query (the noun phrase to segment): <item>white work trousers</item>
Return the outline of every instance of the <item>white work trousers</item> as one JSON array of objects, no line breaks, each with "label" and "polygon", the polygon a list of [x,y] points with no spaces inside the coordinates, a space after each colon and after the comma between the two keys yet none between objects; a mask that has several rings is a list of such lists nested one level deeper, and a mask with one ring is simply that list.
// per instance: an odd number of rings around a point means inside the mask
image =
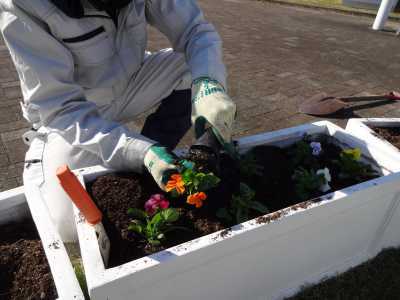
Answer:
[{"label": "white work trousers", "polygon": [[[49,210],[51,216],[64,242],[73,242],[77,240],[72,207],[72,202],[61,187],[56,176],[56,171],[59,166],[66,164],[72,169],[77,169],[95,165],[101,165],[102,161],[96,154],[84,151],[67,143],[62,137],[55,133],[50,133],[43,126],[32,141],[26,156],[24,174],[24,185],[34,184],[40,187],[42,196]],[[133,120],[139,114],[152,108],[169,95],[175,90],[191,89],[191,76],[183,54],[176,53],[169,49],[165,49],[153,54],[148,54],[141,68],[131,81],[123,96],[100,110],[102,116],[106,119],[123,123]]]}]

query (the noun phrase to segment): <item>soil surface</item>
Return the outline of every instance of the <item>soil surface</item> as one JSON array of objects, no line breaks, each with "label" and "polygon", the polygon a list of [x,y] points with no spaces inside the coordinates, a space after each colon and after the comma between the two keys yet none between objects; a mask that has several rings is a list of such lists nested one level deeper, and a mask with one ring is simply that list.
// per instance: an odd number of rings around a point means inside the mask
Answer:
[{"label": "soil surface", "polygon": [[36,231],[35,226],[30,219],[22,223],[18,223],[0,227],[0,300],[19,300],[24,299],[39,300],[53,300],[57,298],[57,293],[48,263],[42,245],[41,241]]},{"label": "soil surface", "polygon": [[400,149],[400,127],[373,127],[372,129],[382,138],[388,141],[392,144],[399,149]]},{"label": "soil surface", "polygon": [[[242,174],[242,180],[250,185],[256,192],[256,199],[266,205],[269,209],[272,212],[300,203],[309,199],[319,200],[317,198],[334,191],[339,190],[376,177],[378,176],[367,176],[361,179],[353,177],[344,178],[340,176],[340,169],[337,163],[337,159],[342,151],[340,147],[334,144],[332,139],[319,137],[319,141],[321,142],[323,150],[318,158],[305,159],[297,161],[293,158],[296,150],[295,145],[284,149],[272,146],[259,146],[252,149],[247,155],[253,155],[256,164],[262,166],[261,175],[254,175],[243,179]],[[293,176],[294,170],[300,166],[316,171],[325,167],[329,169],[332,179],[330,183],[331,189],[324,193],[318,190],[311,194],[308,199],[300,199],[296,192]]]},{"label": "soil surface", "polygon": [[[193,206],[186,204],[185,198],[176,198],[171,200],[171,206],[179,210],[181,217],[175,225],[187,228],[189,231],[177,231],[168,233],[166,241],[162,247],[149,247],[141,237],[127,229],[132,219],[127,214],[128,208],[136,208],[143,209],[145,203],[153,194],[162,193],[149,174],[140,175],[132,173],[126,173],[112,174],[98,177],[94,182],[88,185],[89,192],[103,214],[103,222],[111,243],[110,258],[108,267],[114,267],[133,260],[208,234],[224,229],[228,226],[218,220],[215,215],[216,210],[223,207],[230,202],[232,195],[239,188],[239,172],[235,162],[225,155],[221,155],[218,175],[222,183],[216,188],[207,192],[208,197],[202,208],[195,210]],[[200,166],[203,172],[215,169],[208,158],[207,154],[200,151],[193,151],[188,158]]]},{"label": "soil surface", "polygon": [[[316,167],[316,161],[312,160],[293,163],[294,147],[284,149],[270,146],[254,147],[248,155],[252,156],[253,162],[260,168],[257,174],[241,172],[241,165],[222,152],[218,159],[220,166],[215,166],[215,158],[198,150],[191,152],[187,158],[195,163],[196,167],[205,172],[212,171],[221,179],[219,186],[207,192],[208,197],[202,208],[196,209],[190,205],[186,204],[185,198],[170,198],[171,206],[179,210],[181,217],[175,225],[187,228],[189,231],[173,231],[168,233],[162,246],[156,247],[149,246],[143,238],[127,229],[132,219],[127,213],[129,208],[144,209],[144,204],[153,194],[162,193],[149,174],[140,175],[131,173],[113,174],[98,177],[95,181],[88,185],[88,190],[104,215],[103,222],[111,242],[110,261],[108,267],[114,267],[133,260],[208,234],[234,226],[237,222],[218,219],[216,212],[221,208],[229,208],[233,195],[239,194],[240,188],[240,182],[244,182],[254,190],[256,194],[255,199],[268,207],[270,213],[302,202],[308,199],[299,199],[294,187],[293,173],[298,163],[308,168]],[[338,190],[369,179],[371,177],[361,179],[354,178],[339,178],[339,169],[333,158],[337,158],[343,150],[329,141],[324,140],[323,145],[324,151],[318,159],[318,166],[329,167],[333,179],[331,183],[332,190]],[[249,218],[256,218],[265,214],[250,210]],[[309,198],[316,199],[325,193],[317,191]]]},{"label": "soil surface", "polygon": [[400,299],[400,249],[389,249],[382,252],[375,258],[340,275],[336,277],[324,280],[319,284],[305,288],[297,295],[288,299],[293,300],[351,300],[355,299],[382,300],[396,300]]}]

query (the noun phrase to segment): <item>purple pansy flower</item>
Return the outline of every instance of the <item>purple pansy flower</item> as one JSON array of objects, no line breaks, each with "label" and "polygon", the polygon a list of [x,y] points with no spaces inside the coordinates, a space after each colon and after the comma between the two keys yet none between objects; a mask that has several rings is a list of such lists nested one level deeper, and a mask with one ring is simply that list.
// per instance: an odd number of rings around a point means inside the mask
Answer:
[{"label": "purple pansy flower", "polygon": [[312,155],[317,156],[319,156],[322,151],[322,148],[321,143],[317,142],[312,142],[311,141],[310,146],[312,149]]}]

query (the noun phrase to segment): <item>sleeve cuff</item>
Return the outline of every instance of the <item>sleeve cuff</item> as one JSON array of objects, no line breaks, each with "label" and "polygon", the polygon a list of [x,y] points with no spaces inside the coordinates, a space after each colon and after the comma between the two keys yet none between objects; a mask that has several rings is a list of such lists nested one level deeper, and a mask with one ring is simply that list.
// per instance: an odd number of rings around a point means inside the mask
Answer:
[{"label": "sleeve cuff", "polygon": [[152,140],[144,137],[141,138],[128,138],[126,146],[123,153],[123,157],[126,164],[124,167],[125,170],[131,170],[140,173],[142,172],[144,164],[144,158],[146,154],[153,145],[158,143]]},{"label": "sleeve cuff", "polygon": [[222,61],[221,53],[216,49],[210,49],[204,53],[200,53],[200,54],[192,58],[189,62],[190,67],[193,81],[197,79],[207,77],[214,80],[218,82],[223,86],[226,91],[227,89],[226,70],[225,66]]}]

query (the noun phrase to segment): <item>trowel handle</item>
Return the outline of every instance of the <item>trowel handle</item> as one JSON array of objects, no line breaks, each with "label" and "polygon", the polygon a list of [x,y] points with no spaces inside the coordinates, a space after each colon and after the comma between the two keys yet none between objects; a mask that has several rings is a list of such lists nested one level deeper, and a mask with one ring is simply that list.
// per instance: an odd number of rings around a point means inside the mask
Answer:
[{"label": "trowel handle", "polygon": [[65,191],[69,196],[73,202],[84,216],[89,224],[94,225],[102,221],[102,214],[90,196],[79,181],[77,177],[73,174],[67,165],[63,165],[57,169],[56,174],[59,180],[61,185]]},{"label": "trowel handle", "polygon": [[387,96],[389,100],[400,100],[400,93],[395,91],[391,91],[393,92],[390,92]]},{"label": "trowel handle", "polygon": [[396,101],[400,100],[400,93],[398,92],[393,91],[389,93],[384,95],[376,96],[363,96],[345,97],[341,97],[340,100],[347,102],[367,101],[374,101],[389,100]]}]

